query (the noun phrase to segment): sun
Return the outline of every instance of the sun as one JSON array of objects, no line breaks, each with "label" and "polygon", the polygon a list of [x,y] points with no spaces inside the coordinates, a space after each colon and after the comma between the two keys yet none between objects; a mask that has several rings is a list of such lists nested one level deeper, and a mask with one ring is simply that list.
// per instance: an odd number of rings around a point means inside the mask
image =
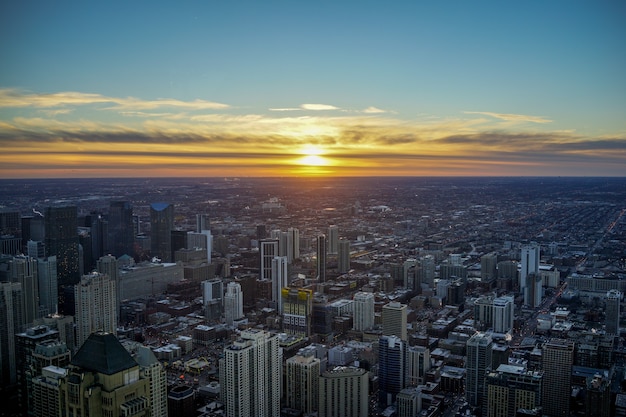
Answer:
[{"label": "sun", "polygon": [[323,149],[317,146],[313,145],[308,145],[303,147],[300,153],[305,155],[298,159],[298,164],[302,165],[311,166],[325,166],[330,164],[330,162],[327,158],[323,157],[324,151]]}]

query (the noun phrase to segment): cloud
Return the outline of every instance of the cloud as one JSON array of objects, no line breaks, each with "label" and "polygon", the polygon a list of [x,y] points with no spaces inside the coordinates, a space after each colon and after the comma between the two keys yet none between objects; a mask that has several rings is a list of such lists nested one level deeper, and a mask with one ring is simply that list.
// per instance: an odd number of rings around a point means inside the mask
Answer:
[{"label": "cloud", "polygon": [[191,110],[205,110],[209,109],[213,110],[226,109],[230,107],[226,104],[196,99],[192,101],[184,101],[166,98],[161,98],[154,100],[144,100],[131,97],[122,98],[118,97],[109,97],[98,94],[75,92],[61,92],[48,94],[34,93],[29,93],[15,89],[0,89],[0,108],[13,108],[34,107],[39,108],[71,106],[78,106],[110,103],[114,105],[105,109],[110,110],[147,110],[165,107],[181,108]]},{"label": "cloud", "polygon": [[300,107],[305,110],[321,111],[328,110],[339,110],[339,108],[332,105],[324,104],[302,104]]},{"label": "cloud", "polygon": [[462,113],[469,114],[475,114],[484,115],[503,120],[507,121],[520,122],[529,122],[542,124],[546,123],[550,123],[553,121],[540,116],[534,116],[515,114],[498,113],[492,112],[470,111],[465,111]]},{"label": "cloud", "polygon": [[363,113],[372,114],[388,113],[386,112],[388,111],[371,106],[363,110]]},{"label": "cloud", "polygon": [[300,111],[303,109],[299,108],[270,108],[268,109],[269,111],[282,112]]}]

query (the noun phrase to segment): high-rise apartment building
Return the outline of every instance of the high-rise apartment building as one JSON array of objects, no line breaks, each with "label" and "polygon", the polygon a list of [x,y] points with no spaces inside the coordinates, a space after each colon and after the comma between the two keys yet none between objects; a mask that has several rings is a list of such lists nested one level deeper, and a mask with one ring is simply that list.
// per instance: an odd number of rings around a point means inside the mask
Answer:
[{"label": "high-rise apartment building", "polygon": [[263,281],[264,280],[271,280],[272,274],[272,262],[275,257],[279,255],[279,239],[265,239],[259,241],[259,252],[260,256],[259,267],[259,279]]},{"label": "high-rise apartment building", "polygon": [[45,246],[46,256],[57,256],[57,274],[59,286],[73,285],[78,283],[80,279],[79,262],[79,243],[77,217],[77,206],[63,206],[61,207],[46,207],[44,210]]},{"label": "high-rise apartment building", "polygon": [[621,292],[617,290],[613,289],[613,290],[608,291],[607,295],[605,312],[606,316],[605,324],[606,326],[606,332],[614,335],[619,336],[620,334],[620,312]]},{"label": "high-rise apartment building", "polygon": [[574,341],[562,339],[551,339],[543,345],[542,354],[542,368],[544,372],[542,403],[544,415],[552,417],[564,417],[569,416],[570,404],[572,367],[574,360],[574,350],[575,346]]},{"label": "high-rise apartment building", "polygon": [[393,301],[383,306],[382,311],[382,319],[383,335],[387,336],[391,336],[395,335],[405,342],[407,339],[407,305],[401,303],[396,301]]},{"label": "high-rise apartment building", "polygon": [[485,380],[485,406],[482,408],[486,411],[483,415],[487,417],[502,417],[515,416],[518,410],[522,409],[529,410],[535,410],[541,407],[543,375],[542,371],[531,371],[521,366],[517,366],[505,364],[499,366],[496,370],[488,371]]},{"label": "high-rise apartment building", "polygon": [[498,333],[506,333],[511,331],[514,323],[514,302],[513,297],[507,296],[494,298],[493,296],[484,296],[477,299],[474,303],[474,318],[477,329],[484,331],[489,330]]},{"label": "high-rise apartment building", "polygon": [[423,346],[409,346],[406,350],[406,372],[405,385],[415,387],[424,384],[426,381],[426,374],[431,368],[431,364],[430,349]]},{"label": "high-rise apartment building", "polygon": [[220,322],[224,305],[224,298],[223,281],[220,279],[212,279],[210,280],[206,280],[201,282],[203,304],[205,316],[208,321]]},{"label": "high-rise apartment building", "polygon": [[382,336],[379,340],[379,401],[381,405],[388,406],[394,403],[396,399],[396,395],[405,387],[406,369],[406,343],[398,337],[394,336]]},{"label": "high-rise apartment building", "polygon": [[167,374],[165,369],[161,363],[156,357],[150,348],[146,346],[140,346],[133,357],[138,364],[140,372],[140,377],[148,381],[148,407],[150,410],[150,417],[168,417],[167,390]]},{"label": "high-rise apartment building", "polygon": [[133,208],[130,202],[126,201],[111,201],[108,216],[108,250],[113,256],[118,257],[123,255],[134,256],[134,247]]},{"label": "high-rise apartment building", "polygon": [[312,310],[313,302],[313,291],[309,289],[297,288],[292,288],[282,287],[281,292],[282,304],[281,309],[283,317],[283,331],[288,334],[304,337],[309,337],[311,334]]},{"label": "high-rise apartment building", "polygon": [[225,348],[219,365],[221,393],[221,397],[225,407],[225,417],[245,417],[253,415],[259,417],[272,417],[280,415],[280,410],[282,370],[282,356],[278,342],[278,337],[262,330],[250,329],[241,332],[240,338]]},{"label": "high-rise apartment building", "polygon": [[75,311],[76,330],[77,346],[80,348],[90,335],[95,332],[107,332],[115,335],[117,330],[118,310],[116,299],[116,283],[110,279],[108,275],[103,274],[95,272],[83,276],[79,284],[74,287]]},{"label": "high-rise apartment building", "polygon": [[44,258],[37,258],[37,275],[39,290],[39,303],[42,309],[43,315],[58,313],[58,285],[57,268],[56,255]]},{"label": "high-rise apartment building", "polygon": [[65,400],[62,404],[63,412],[58,415],[100,417],[123,416],[146,417],[150,416],[149,393],[149,380],[140,376],[140,367],[113,334],[98,332],[90,335],[72,359],[67,376],[61,380],[61,395]]},{"label": "high-rise apartment building", "polygon": [[196,230],[195,228],[196,233],[202,233],[203,231],[207,231],[210,230],[210,219],[208,215],[209,214],[196,214]]},{"label": "high-rise apartment building", "polygon": [[225,321],[228,326],[233,326],[235,320],[238,320],[243,317],[243,295],[240,284],[235,282],[230,282],[227,286],[226,293],[224,296],[224,305]]},{"label": "high-rise apartment building", "polygon": [[21,229],[21,223],[20,212],[8,209],[0,209],[0,254],[15,255],[19,254],[23,252],[23,245]]},{"label": "high-rise apartment building", "polygon": [[480,407],[484,398],[485,377],[485,373],[487,369],[492,367],[492,337],[486,333],[475,333],[466,343],[466,399],[471,406]]},{"label": "high-rise apartment building", "polygon": [[48,366],[43,368],[41,374],[33,378],[32,385],[32,389],[33,403],[31,412],[34,417],[58,417],[61,413],[62,408],[61,393],[61,387],[62,381],[66,378],[68,371],[65,367]]},{"label": "high-rise apartment building", "polygon": [[496,253],[489,253],[481,256],[481,281],[486,282],[494,281],[497,277],[497,263],[498,261]]},{"label": "high-rise apartment building", "polygon": [[341,274],[346,273],[350,271],[350,242],[345,239],[340,239],[338,245],[338,255],[337,259],[338,267],[338,272]]},{"label": "high-rise apartment building", "polygon": [[326,267],[327,247],[327,243],[326,236],[322,234],[317,237],[317,256],[316,260],[317,270],[317,279],[319,283],[326,282]]},{"label": "high-rise apartment building", "polygon": [[17,383],[17,370],[16,347],[14,335],[22,331],[24,324],[24,314],[22,288],[21,284],[17,282],[0,282],[0,386],[9,386]]},{"label": "high-rise apartment building", "polygon": [[349,417],[367,417],[369,412],[368,402],[369,382],[368,373],[364,368],[342,367],[337,368],[323,372],[320,378],[319,417],[332,417],[336,416]]},{"label": "high-rise apartment building", "polygon": [[24,315],[23,320],[26,325],[32,324],[39,316],[39,297],[38,272],[38,266],[37,259],[31,257],[19,255],[14,257],[9,263],[9,280],[12,282],[20,282],[22,289]]},{"label": "high-rise apartment building", "polygon": [[435,257],[432,255],[426,255],[419,259],[419,264],[418,268],[416,272],[417,276],[417,281],[421,284],[427,284],[431,289],[434,285],[434,282],[436,267]]},{"label": "high-rise apartment building", "polygon": [[353,329],[359,331],[363,331],[371,329],[374,325],[375,317],[375,309],[374,311],[375,298],[373,293],[365,292],[356,292],[353,298],[354,302],[353,307],[354,311],[353,316]]},{"label": "high-rise apartment building", "polygon": [[316,412],[318,408],[321,367],[321,363],[320,359],[316,358],[313,350],[305,350],[286,360],[285,364],[286,368],[285,402],[287,407],[300,411],[305,415]]},{"label": "high-rise apartment building", "polygon": [[281,293],[283,288],[288,286],[288,261],[286,256],[276,256],[272,259],[271,266],[271,298],[273,305],[275,305],[278,311],[282,312],[282,297]]},{"label": "high-rise apartment building", "polygon": [[541,302],[542,290],[542,281],[539,274],[540,252],[540,246],[536,243],[532,243],[527,245],[523,245],[521,249],[520,270],[520,288],[524,296],[524,304],[534,308],[538,306]]},{"label": "high-rise apartment building", "polygon": [[159,202],[150,204],[151,238],[151,255],[158,258],[163,262],[172,262],[172,256],[171,233],[174,228],[174,206],[168,203]]},{"label": "high-rise apartment building", "polygon": [[289,227],[287,231],[287,241],[286,239],[287,250],[286,255],[288,259],[288,263],[291,264],[296,259],[300,258],[300,236],[298,228]]},{"label": "high-rise apartment building", "polygon": [[338,254],[339,236],[339,231],[338,226],[334,225],[328,226],[328,254],[334,255]]}]

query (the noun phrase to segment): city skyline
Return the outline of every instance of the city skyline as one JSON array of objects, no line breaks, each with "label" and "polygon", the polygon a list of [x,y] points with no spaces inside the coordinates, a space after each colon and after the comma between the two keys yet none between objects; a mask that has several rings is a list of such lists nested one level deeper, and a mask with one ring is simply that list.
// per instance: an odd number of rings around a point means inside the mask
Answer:
[{"label": "city skyline", "polygon": [[623,52],[625,4],[613,0],[599,3],[537,2],[509,5],[492,2],[438,4],[406,2],[321,2],[302,4],[273,1],[262,3],[187,2],[173,6],[163,2],[90,4],[74,3],[8,3],[0,6],[0,36],[11,41],[0,44],[3,61],[0,80],[0,178],[235,176],[626,176],[626,57]]}]

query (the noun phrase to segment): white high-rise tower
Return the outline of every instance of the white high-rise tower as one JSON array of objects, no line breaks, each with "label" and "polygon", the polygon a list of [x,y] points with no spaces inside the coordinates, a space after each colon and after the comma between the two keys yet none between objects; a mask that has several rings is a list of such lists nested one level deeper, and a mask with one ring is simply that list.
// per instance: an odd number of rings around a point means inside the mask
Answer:
[{"label": "white high-rise tower", "polygon": [[375,301],[373,293],[363,292],[357,292],[354,296],[354,308],[353,329],[359,331],[364,331],[370,329],[374,326],[375,314],[374,307]]},{"label": "white high-rise tower", "polygon": [[233,327],[234,320],[237,320],[243,317],[243,295],[240,284],[235,282],[230,282],[227,286],[226,293],[224,296],[224,310],[225,314],[226,324]]},{"label": "white high-rise tower", "polygon": [[116,283],[110,279],[108,275],[95,272],[83,276],[80,282],[74,287],[75,307],[75,314],[77,347],[81,346],[91,334],[98,331],[111,333],[115,335],[117,330],[117,325],[118,309],[116,299]]}]

